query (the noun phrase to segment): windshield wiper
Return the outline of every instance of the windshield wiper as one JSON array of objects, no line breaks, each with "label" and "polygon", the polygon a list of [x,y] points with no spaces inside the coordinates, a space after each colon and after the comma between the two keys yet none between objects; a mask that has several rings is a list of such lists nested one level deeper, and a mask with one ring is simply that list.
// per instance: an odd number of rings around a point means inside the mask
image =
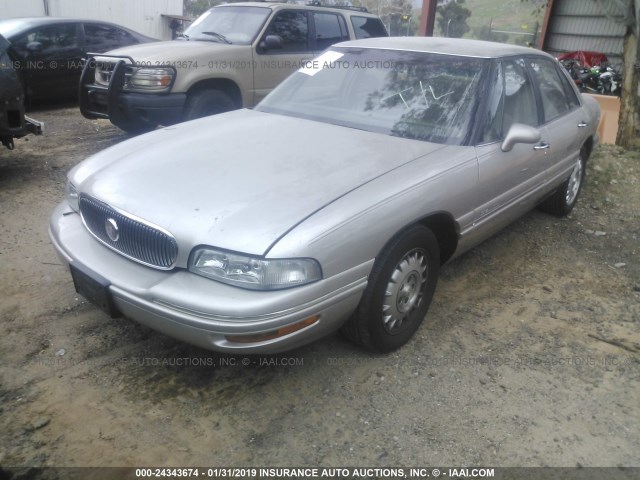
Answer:
[{"label": "windshield wiper", "polygon": [[188,41],[190,40],[189,36],[183,33],[182,33],[180,34],[179,34],[177,38],[180,39],[184,39]]},{"label": "windshield wiper", "polygon": [[200,33],[212,36],[228,44],[229,44],[233,43],[231,42],[223,35],[216,32],[210,31],[205,31]]}]

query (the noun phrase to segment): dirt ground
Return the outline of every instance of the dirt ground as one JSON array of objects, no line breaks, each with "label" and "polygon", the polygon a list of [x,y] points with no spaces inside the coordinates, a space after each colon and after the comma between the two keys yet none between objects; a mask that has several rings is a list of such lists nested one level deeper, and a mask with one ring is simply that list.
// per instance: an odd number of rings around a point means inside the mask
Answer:
[{"label": "dirt ground", "polygon": [[52,466],[524,466],[640,466],[640,152],[604,147],[590,160],[587,185],[572,216],[563,220],[534,211],[500,234],[445,267],[428,318],[409,345],[390,355],[370,355],[335,335],[299,350],[272,357],[230,357],[191,347],[125,319],[110,319],[75,294],[70,276],[55,255],[46,230],[51,210],[63,197],[65,173],[88,155],[128,138],[107,122],[84,120],[72,106],[35,112],[31,115],[46,122],[46,135],[18,140],[14,151],[0,150],[0,463],[3,467]]}]

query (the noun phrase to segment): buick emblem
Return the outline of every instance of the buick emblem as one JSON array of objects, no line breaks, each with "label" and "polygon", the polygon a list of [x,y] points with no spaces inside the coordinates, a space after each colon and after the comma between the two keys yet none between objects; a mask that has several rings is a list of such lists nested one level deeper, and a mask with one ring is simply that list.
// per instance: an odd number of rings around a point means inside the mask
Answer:
[{"label": "buick emblem", "polygon": [[107,235],[111,241],[116,242],[118,241],[120,233],[119,232],[119,228],[117,222],[112,218],[108,218],[105,222],[105,230]]}]

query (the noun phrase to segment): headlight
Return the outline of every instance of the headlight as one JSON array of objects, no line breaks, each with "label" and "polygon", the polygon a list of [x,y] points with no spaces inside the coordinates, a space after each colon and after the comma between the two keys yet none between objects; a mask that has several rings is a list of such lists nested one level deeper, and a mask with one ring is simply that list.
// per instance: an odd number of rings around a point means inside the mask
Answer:
[{"label": "headlight", "polygon": [[69,205],[74,211],[79,212],[79,206],[78,195],[76,187],[69,181],[67,181],[66,188],[66,198]]},{"label": "headlight", "polygon": [[272,290],[283,289],[307,284],[322,279],[322,274],[320,265],[316,260],[307,258],[289,259],[265,259],[243,254],[226,252],[208,248],[197,248],[192,254],[189,265],[189,270],[194,273],[228,284],[248,289],[259,290]]},{"label": "headlight", "polygon": [[176,72],[171,68],[138,68],[133,70],[130,76],[127,76],[127,81],[125,88],[132,90],[151,91],[165,91],[171,88]]}]

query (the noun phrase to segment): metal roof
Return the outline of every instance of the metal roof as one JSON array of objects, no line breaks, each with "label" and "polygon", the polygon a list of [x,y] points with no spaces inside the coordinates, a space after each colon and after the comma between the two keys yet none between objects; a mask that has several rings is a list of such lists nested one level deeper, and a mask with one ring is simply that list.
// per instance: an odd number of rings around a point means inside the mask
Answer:
[{"label": "metal roof", "polygon": [[625,28],[623,24],[616,21],[621,12],[617,12],[613,3],[605,10],[600,2],[580,0],[555,0],[550,3],[549,19],[543,45],[544,50],[555,55],[580,50],[601,52],[607,55],[612,64],[621,61]]}]

